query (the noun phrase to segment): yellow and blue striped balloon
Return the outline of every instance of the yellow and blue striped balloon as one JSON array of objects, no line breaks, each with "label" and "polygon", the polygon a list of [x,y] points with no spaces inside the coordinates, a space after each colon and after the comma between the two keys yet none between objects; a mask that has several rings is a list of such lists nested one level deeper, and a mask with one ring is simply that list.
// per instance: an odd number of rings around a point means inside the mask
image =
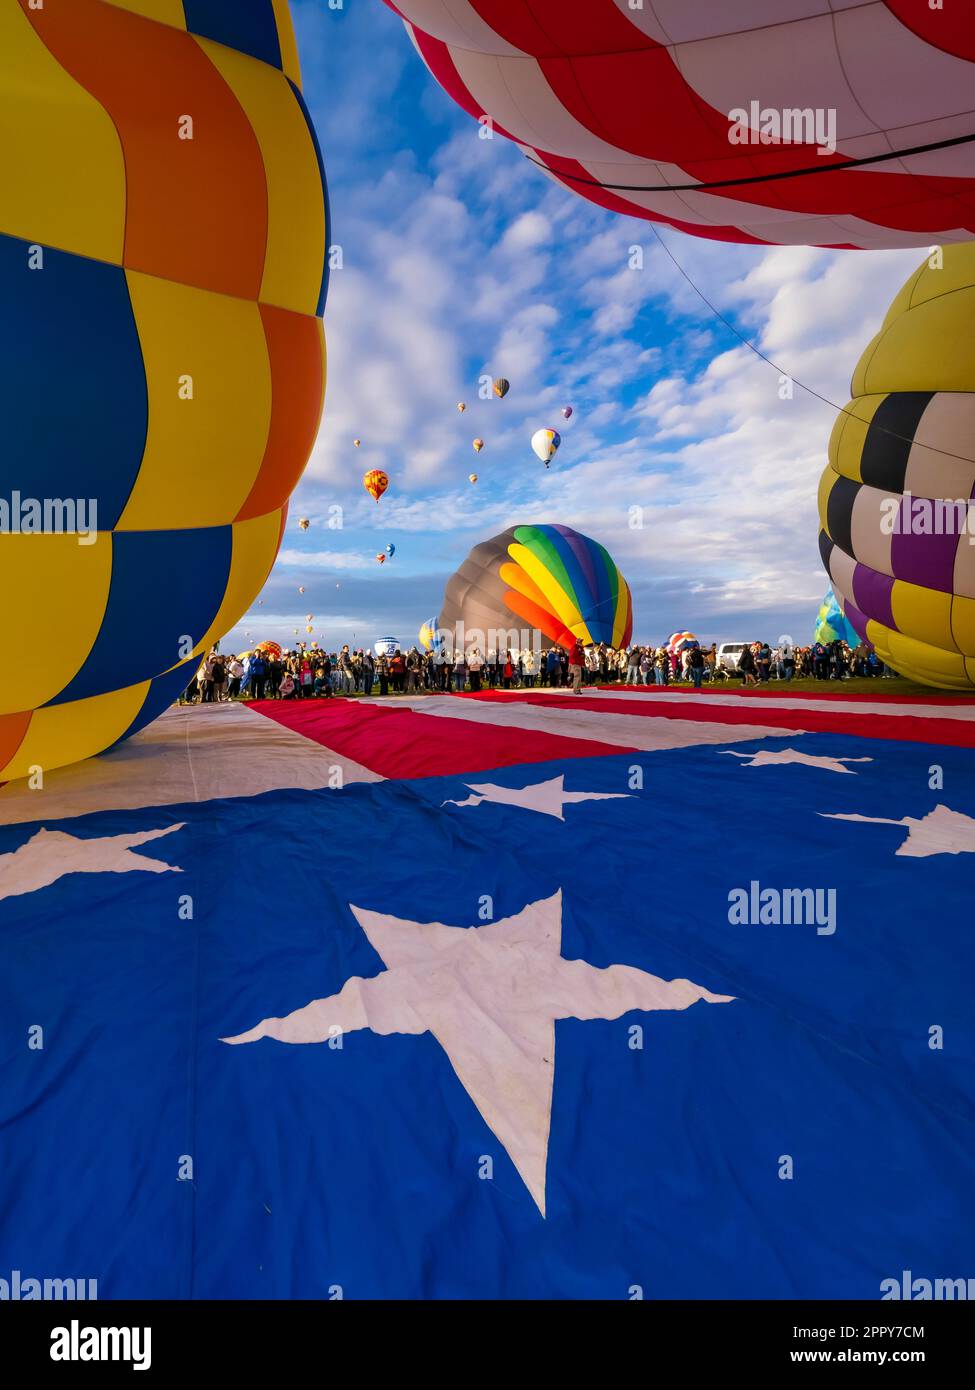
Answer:
[{"label": "yellow and blue striped balloon", "polygon": [[[0,665],[0,781],[72,762],[102,751],[152,720],[190,680],[200,655],[237,621],[261,588],[277,553],[290,495],[303,470],[318,430],[324,391],[323,311],[327,284],[328,209],[321,152],[302,95],[295,42],[286,0],[45,0],[0,0],[0,140],[5,151],[0,212],[0,282],[5,328],[0,350],[0,588],[7,596],[2,640],[14,658]],[[62,529],[77,502],[93,534],[84,537]]]}]

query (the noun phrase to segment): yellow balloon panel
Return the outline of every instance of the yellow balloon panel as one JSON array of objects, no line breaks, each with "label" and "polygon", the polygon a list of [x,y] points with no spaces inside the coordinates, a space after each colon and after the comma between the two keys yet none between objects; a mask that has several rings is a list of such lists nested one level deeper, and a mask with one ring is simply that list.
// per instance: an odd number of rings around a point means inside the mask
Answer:
[{"label": "yellow balloon panel", "polygon": [[37,766],[46,771],[93,756],[107,748],[125,733],[139,712],[150,684],[144,683],[82,700],[35,710],[23,741],[11,761],[0,770],[0,780],[9,781],[29,776]]},{"label": "yellow balloon panel", "polygon": [[44,44],[15,0],[0,3],[0,52],[4,73],[0,86],[0,148],[3,152],[0,176],[0,233],[116,264],[123,260],[126,186],[122,150],[114,124],[102,106],[63,69]]},{"label": "yellow balloon panel", "polygon": [[266,256],[260,301],[305,313],[314,313],[320,292],[325,231],[325,209],[318,163],[302,112],[276,71],[230,49],[200,38],[196,39],[241,103],[261,147],[267,182],[268,204],[268,232]]},{"label": "yellow balloon panel", "polygon": [[[32,709],[47,702],[65,688],[83,664],[97,636],[105,609],[111,579],[112,549],[110,534],[96,535],[92,544],[81,544],[75,534],[4,535],[0,547],[0,592],[11,600],[4,603],[3,643],[9,659],[0,662],[0,715]],[[24,575],[31,575],[30,583],[24,583]]]},{"label": "yellow balloon panel", "polygon": [[232,521],[250,492],[264,456],[271,418],[271,374],[266,341],[258,305],[130,271],[126,272],[144,358],[149,399],[149,431],[142,465],[117,530],[147,530],[222,525]]}]

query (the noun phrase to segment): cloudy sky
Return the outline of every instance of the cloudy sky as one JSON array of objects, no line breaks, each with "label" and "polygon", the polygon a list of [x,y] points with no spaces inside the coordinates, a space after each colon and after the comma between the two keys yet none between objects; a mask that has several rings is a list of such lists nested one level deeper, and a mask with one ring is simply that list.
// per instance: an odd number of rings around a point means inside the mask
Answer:
[{"label": "cloudy sky", "polygon": [[[781,399],[779,374],[742,344],[703,302],[672,260],[737,329],[793,378],[842,406],[854,364],[921,252],[844,252],[721,245],[662,229],[669,256],[648,223],[605,212],[550,181],[502,137],[487,141],[430,77],[397,17],[379,0],[347,0],[335,11],[319,0],[292,0],[308,100],[325,154],[332,213],[331,242],[342,247],[343,267],[333,272],[325,319],[329,358],[325,416],[312,459],[293,500],[282,553],[258,601],[223,645],[231,651],[267,636],[292,643],[311,612],[315,638],[330,649],[389,635],[411,644],[422,621],[438,613],[445,581],[474,544],[517,522],[563,522],[606,544],[632,586],[637,641],[657,641],[687,627],[706,640],[808,638],[826,585],[817,550],[816,489],[835,412],[797,386],[791,399]],[[545,426],[560,429],[563,447],[547,472],[530,451],[531,434]],[[360,485],[365,468],[387,471],[391,488],[377,506]],[[484,375],[511,380],[505,400],[478,398]],[[391,542],[395,558],[380,567],[374,558]]]}]

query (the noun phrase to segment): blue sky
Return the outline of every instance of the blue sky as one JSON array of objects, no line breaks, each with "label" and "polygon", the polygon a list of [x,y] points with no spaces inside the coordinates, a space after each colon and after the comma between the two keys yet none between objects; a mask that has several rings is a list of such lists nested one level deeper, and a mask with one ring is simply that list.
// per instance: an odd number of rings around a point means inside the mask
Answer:
[{"label": "blue sky", "polygon": [[[606,544],[634,590],[635,641],[658,641],[680,628],[717,641],[789,635],[807,641],[827,582],[817,555],[816,489],[835,412],[797,388],[791,400],[780,398],[779,377],[714,318],[661,249],[649,224],[603,211],[549,180],[501,136],[489,141],[429,76],[397,16],[378,0],[347,0],[335,11],[318,0],[292,0],[306,92],[325,155],[332,212],[331,240],[342,247],[344,268],[333,272],[325,320],[329,365],[324,421],[312,458],[295,495],[280,557],[260,597],[222,645],[235,651],[266,637],[293,643],[312,613],[315,639],[330,649],[391,634],[411,645],[422,622],[439,611],[444,582],[474,544],[517,522],[562,522]],[[857,358],[922,251],[860,253],[724,246],[663,229],[665,242],[692,279],[738,328],[790,374],[842,406]],[[528,441],[540,426],[560,429],[563,446],[548,472],[534,457]],[[378,507],[361,487],[362,472],[375,466],[389,473],[391,486]],[[481,374],[508,377],[512,389],[504,401],[477,397]],[[630,269],[630,247],[643,247],[643,269]],[[380,567],[373,557],[391,542],[395,559]],[[559,411],[565,403],[575,409],[567,425]]]}]

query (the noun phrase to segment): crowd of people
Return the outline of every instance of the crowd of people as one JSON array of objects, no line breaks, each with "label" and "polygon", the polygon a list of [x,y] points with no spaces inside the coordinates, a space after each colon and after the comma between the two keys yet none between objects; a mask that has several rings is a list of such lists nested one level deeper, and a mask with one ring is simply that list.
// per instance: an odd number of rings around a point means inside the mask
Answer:
[{"label": "crowd of people", "polygon": [[546,687],[562,687],[617,683],[647,686],[686,682],[695,688],[738,679],[746,686],[805,678],[836,680],[852,677],[891,677],[895,675],[866,643],[852,649],[842,640],[802,647],[757,642],[746,644],[732,665],[720,659],[717,647],[690,646],[679,652],[660,646],[637,646],[616,650],[603,644],[584,647],[578,641],[571,652],[557,645],[539,653],[532,650],[480,653],[477,647],[448,656],[413,648],[382,655],[344,645],[339,653],[303,647],[293,651],[248,653],[242,658],[210,651],[182,697],[182,703],[218,702],[241,697],[251,699],[302,699],[377,693],[381,696],[427,692]]}]

